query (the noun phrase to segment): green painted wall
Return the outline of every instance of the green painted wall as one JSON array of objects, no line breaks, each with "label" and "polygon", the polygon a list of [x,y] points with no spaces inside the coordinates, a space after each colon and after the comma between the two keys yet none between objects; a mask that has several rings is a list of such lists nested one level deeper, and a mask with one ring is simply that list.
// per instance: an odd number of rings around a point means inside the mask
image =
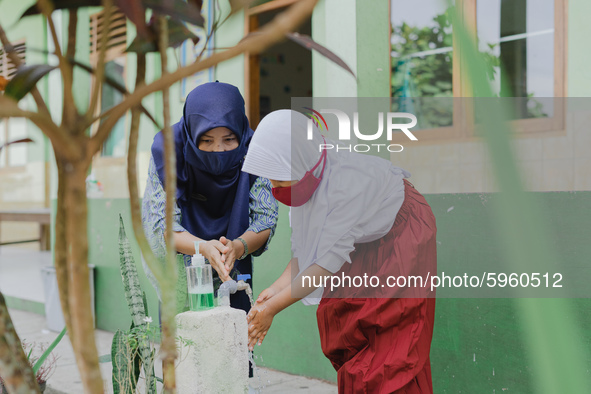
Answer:
[{"label": "green painted wall", "polygon": [[88,206],[89,215],[88,220],[89,252],[89,263],[95,265],[95,305],[97,328],[112,331],[119,329],[129,329],[131,320],[126,301],[119,266],[119,246],[118,242],[119,224],[119,213],[123,216],[126,233],[132,246],[132,251],[135,258],[142,288],[147,294],[149,312],[154,322],[158,322],[158,302],[156,294],[146,277],[142,267],[139,249],[133,235],[128,199],[90,199]]},{"label": "green painted wall", "polygon": [[[214,44],[216,48],[227,48],[235,45],[241,40],[244,35],[244,12],[240,11],[229,18],[214,34]],[[244,94],[245,80],[245,75],[244,64],[245,58],[243,54],[231,59],[217,65],[214,72],[214,78],[219,81],[232,84],[238,87],[242,94]],[[221,19],[225,18],[230,12],[229,2],[219,2]]]},{"label": "green painted wall", "polygon": [[[520,393],[534,393],[531,363],[525,341],[528,333],[523,330],[521,317],[517,312],[517,302],[512,299],[437,299],[435,330],[431,353],[434,386],[437,393],[478,392],[501,392],[505,389]],[[443,194],[426,196],[437,218],[438,234],[438,264],[467,266],[473,261],[499,271],[509,268],[502,266],[503,251],[498,247],[500,240],[494,228],[492,217],[496,211],[494,194]],[[591,245],[587,241],[590,235],[588,224],[591,219],[591,192],[557,192],[553,193],[530,193],[547,217],[551,245],[562,259],[572,265],[586,266],[591,252]],[[557,322],[556,335],[560,335],[560,327],[573,323],[588,327],[591,308],[590,299],[572,299],[569,304],[576,312],[577,322]],[[591,361],[591,334],[587,331],[578,340],[586,350],[588,366]],[[456,206],[451,215],[446,212],[449,206]]]},{"label": "green painted wall", "polygon": [[[369,1],[358,0],[356,5],[357,27],[357,60],[358,97],[390,97],[390,50],[389,0]],[[385,16],[377,19],[376,15]]]},{"label": "green painted wall", "polygon": [[567,56],[567,95],[570,97],[587,97],[591,96],[591,78],[588,77],[588,66],[591,60],[591,55],[588,49],[588,37],[591,36],[591,24],[589,24],[589,15],[591,15],[591,2],[584,0],[568,0],[568,10],[567,17],[568,21],[567,34],[568,45]]},{"label": "green painted wall", "polygon": [[[312,36],[314,40],[328,48],[338,56],[356,73],[357,71],[358,41],[359,37],[356,32],[358,27],[356,12],[357,0],[319,0],[312,17]],[[355,79],[340,67],[314,51],[312,56],[313,72],[313,97],[355,97],[358,93],[358,85]]]}]

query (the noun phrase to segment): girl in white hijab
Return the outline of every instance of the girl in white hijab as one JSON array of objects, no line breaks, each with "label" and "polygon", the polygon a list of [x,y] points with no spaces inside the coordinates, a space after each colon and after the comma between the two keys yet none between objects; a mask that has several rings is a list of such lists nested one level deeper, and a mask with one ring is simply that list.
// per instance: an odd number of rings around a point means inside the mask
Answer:
[{"label": "girl in white hijab", "polygon": [[371,156],[327,148],[338,144],[323,137],[313,125],[309,136],[309,119],[296,111],[280,110],[270,114],[262,120],[253,137],[242,171],[270,179],[276,200],[292,207],[290,212],[293,257],[281,277],[258,296],[257,303],[248,314],[250,347],[262,343],[275,314],[301,299],[306,304],[319,304],[317,315],[322,349],[338,372],[339,392],[383,392],[432,393],[429,352],[433,328],[435,299],[419,286],[403,288],[387,285],[387,277],[436,275],[435,220],[430,208],[423,198],[405,178],[411,176],[404,170],[393,166],[389,161]]}]

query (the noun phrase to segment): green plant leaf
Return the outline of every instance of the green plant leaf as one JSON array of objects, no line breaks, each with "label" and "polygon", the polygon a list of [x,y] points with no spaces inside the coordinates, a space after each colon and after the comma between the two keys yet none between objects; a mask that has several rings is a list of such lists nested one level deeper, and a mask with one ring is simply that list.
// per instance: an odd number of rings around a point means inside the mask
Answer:
[{"label": "green plant leaf", "polygon": [[231,10],[230,15],[231,15],[240,11],[245,8],[251,7],[249,6],[254,3],[254,0],[229,0],[230,6],[231,6]]},{"label": "green plant leaf", "polygon": [[129,310],[134,324],[138,327],[145,324],[144,320],[146,316],[143,302],[141,285],[140,284],[134,257],[132,253],[130,244],[125,232],[122,216],[120,214],[119,242],[120,262],[120,271]]},{"label": "green plant leaf", "polygon": [[[148,26],[152,34],[147,38],[137,36],[132,42],[126,50],[126,52],[146,53],[153,52],[158,52],[158,37],[156,29],[152,21]],[[198,37],[186,28],[183,23],[170,19],[168,20],[169,46],[175,48],[181,45],[186,39],[198,40]]]},{"label": "green plant leaf", "polygon": [[[84,7],[97,6],[101,6],[102,4],[101,0],[52,0],[54,10],[65,9],[74,9]],[[20,18],[26,17],[27,16],[36,15],[41,13],[36,4],[33,4],[22,14]]]},{"label": "green plant leaf", "polygon": [[136,349],[132,354],[133,358],[133,374],[131,382],[132,382],[132,388],[131,393],[135,393],[135,391],[137,384],[138,380],[140,376],[142,360],[141,359],[140,353],[141,352]]},{"label": "green plant leaf", "polygon": [[23,138],[25,139],[21,139],[8,142],[1,145],[0,146],[0,151],[2,151],[2,149],[10,145],[21,143],[25,143],[34,142],[32,139],[28,138]]},{"label": "green plant leaf", "polygon": [[181,0],[171,0],[167,1],[157,0],[143,0],[143,4],[148,8],[152,9],[156,13],[169,16],[174,19],[187,22],[200,27],[204,27],[204,19],[201,13],[201,2],[195,3],[197,2],[188,3]]},{"label": "green plant leaf", "polygon": [[5,88],[5,95],[13,98],[17,101],[21,99],[34,88],[37,82],[44,76],[57,67],[43,64],[39,64],[37,65],[24,65],[18,68],[16,75],[9,81]]},{"label": "green plant leaf", "polygon": [[121,330],[117,330],[113,338],[111,347],[112,369],[112,374],[113,394],[126,394],[130,391],[127,390],[129,381],[129,377],[127,365],[130,356],[127,344],[127,335]]},{"label": "green plant leaf", "polygon": [[[120,214],[119,240],[120,262],[120,269],[126,297],[132,320],[137,328],[146,326],[145,318],[146,314],[144,307],[143,292],[140,285],[135,260],[132,254],[129,240],[125,232],[122,216]],[[137,347],[137,350],[144,361],[144,370],[147,382],[152,382],[151,378],[154,374],[154,367],[145,360],[151,360],[150,344],[148,340],[140,338],[134,335],[133,337]],[[148,384],[148,393],[156,393],[156,388],[155,384]],[[127,360],[131,361],[131,355],[127,355]],[[115,365],[113,370],[115,374]],[[116,380],[113,380],[114,385]]]},{"label": "green plant leaf", "polygon": [[5,77],[0,75],[0,91],[4,91],[5,88],[8,83],[8,81]]},{"label": "green plant leaf", "polygon": [[108,363],[112,361],[112,357],[111,354],[106,354],[99,357],[99,363]]},{"label": "green plant leaf", "polygon": [[139,36],[147,37],[149,34],[146,23],[146,10],[142,0],[115,0],[114,3],[125,16],[136,26],[137,30]]},{"label": "green plant leaf", "polygon": [[186,271],[184,262],[184,258],[182,254],[177,254],[177,272],[176,295],[176,300],[177,314],[188,310],[187,306],[188,295],[187,282]]},{"label": "green plant leaf", "polygon": [[64,327],[64,328],[56,338],[50,345],[43,353],[37,361],[33,367],[33,373],[36,375],[39,369],[45,361],[49,355],[62,339],[66,333],[66,327]]},{"label": "green plant leaf", "polygon": [[30,360],[30,356],[31,356],[33,350],[33,346],[32,346],[28,353],[26,357],[27,357],[27,360]]},{"label": "green plant leaf", "polygon": [[147,299],[145,291],[142,291],[142,296],[144,307],[145,312],[146,316],[149,316],[148,305]]},{"label": "green plant leaf", "polygon": [[320,54],[339,66],[356,78],[355,74],[345,62],[338,56],[327,48],[321,45],[314,41],[311,37],[306,35],[301,34],[297,33],[288,33],[287,36],[289,39],[293,41],[307,49],[316,51]]}]

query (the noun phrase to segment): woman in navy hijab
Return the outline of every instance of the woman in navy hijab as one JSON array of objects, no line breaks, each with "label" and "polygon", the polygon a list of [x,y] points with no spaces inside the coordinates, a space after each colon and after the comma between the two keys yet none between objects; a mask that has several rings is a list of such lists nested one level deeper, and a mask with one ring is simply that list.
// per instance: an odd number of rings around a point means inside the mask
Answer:
[{"label": "woman in navy hijab", "polygon": [[[225,281],[240,274],[252,274],[252,263],[251,254],[259,255],[265,250],[275,230],[277,218],[277,204],[271,193],[271,186],[268,180],[242,172],[241,168],[253,134],[245,114],[244,101],[238,89],[230,84],[215,82],[198,86],[187,96],[182,119],[172,127],[174,135],[177,161],[177,203],[174,216],[174,241],[177,252],[184,254],[185,264],[190,265],[190,256],[195,253],[195,241],[200,251],[215,269],[214,275]],[[165,192],[164,145],[162,132],[158,132],[154,139],[146,189],[144,194],[142,214],[145,233],[153,249],[162,258],[165,252]],[[231,295],[231,306],[249,312],[250,303],[244,291]],[[157,283],[145,265],[148,276],[160,295]]]}]

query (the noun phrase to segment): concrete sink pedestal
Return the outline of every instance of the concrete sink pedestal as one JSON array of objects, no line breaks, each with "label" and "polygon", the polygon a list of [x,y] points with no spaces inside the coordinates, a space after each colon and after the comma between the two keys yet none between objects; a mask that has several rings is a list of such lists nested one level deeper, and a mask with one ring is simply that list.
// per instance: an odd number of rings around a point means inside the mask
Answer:
[{"label": "concrete sink pedestal", "polygon": [[243,393],[248,391],[248,339],[246,315],[244,311],[228,307],[217,307],[209,310],[194,312],[185,312],[176,316],[177,336],[187,340],[192,340],[194,344],[188,347],[183,346],[177,362],[176,375],[177,390],[178,394],[217,393]]}]

